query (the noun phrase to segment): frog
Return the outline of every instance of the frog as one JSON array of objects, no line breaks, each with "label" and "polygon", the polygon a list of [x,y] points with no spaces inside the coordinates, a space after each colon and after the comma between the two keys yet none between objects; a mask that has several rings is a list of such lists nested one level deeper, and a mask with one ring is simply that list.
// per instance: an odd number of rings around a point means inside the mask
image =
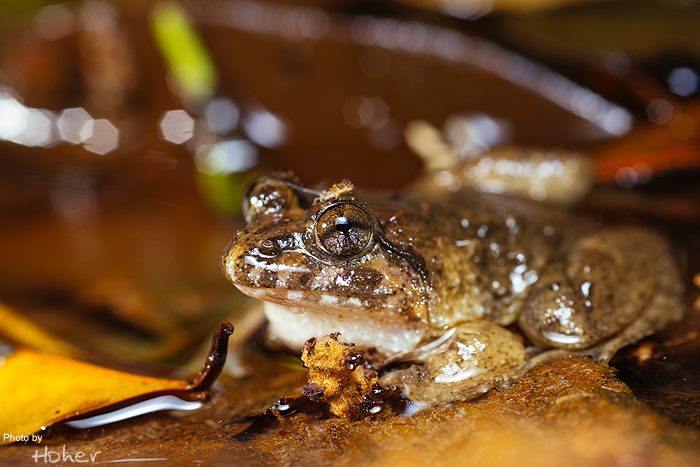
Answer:
[{"label": "frog", "polygon": [[225,276],[245,294],[263,301],[270,341],[299,352],[309,338],[334,333],[368,355],[372,365],[381,371],[380,385],[396,387],[414,402],[436,404],[469,399],[515,380],[535,364],[579,352],[605,363],[621,348],[655,332],[682,317],[682,277],[669,244],[660,234],[641,226],[603,226],[594,220],[577,217],[571,211],[505,195],[471,190],[422,190],[417,186],[397,192],[358,189],[347,180],[320,190],[309,189],[291,172],[276,172],[253,179],[244,193],[245,228],[238,231],[220,258]]}]

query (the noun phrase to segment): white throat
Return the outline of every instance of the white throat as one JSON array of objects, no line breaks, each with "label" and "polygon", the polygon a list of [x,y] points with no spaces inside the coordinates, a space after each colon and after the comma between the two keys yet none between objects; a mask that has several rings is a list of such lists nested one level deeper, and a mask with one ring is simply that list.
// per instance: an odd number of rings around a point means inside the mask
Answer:
[{"label": "white throat", "polygon": [[301,349],[305,341],[312,337],[320,338],[334,332],[340,332],[340,342],[353,343],[361,350],[373,347],[385,358],[414,349],[422,338],[424,333],[420,326],[410,326],[404,319],[376,319],[368,312],[341,312],[331,309],[314,309],[307,311],[301,308],[291,308],[269,302],[263,302],[265,314],[270,324],[269,331],[275,334],[278,340],[291,349],[296,350]]}]

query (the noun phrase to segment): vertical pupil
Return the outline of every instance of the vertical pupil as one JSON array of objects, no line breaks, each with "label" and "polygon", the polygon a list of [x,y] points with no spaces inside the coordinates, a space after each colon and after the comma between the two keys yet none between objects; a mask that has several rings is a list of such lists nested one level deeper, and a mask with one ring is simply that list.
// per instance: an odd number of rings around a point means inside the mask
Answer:
[{"label": "vertical pupil", "polygon": [[351,228],[351,224],[349,220],[345,217],[338,217],[335,222],[335,226],[337,230],[341,232],[346,234],[349,233],[349,232]]}]

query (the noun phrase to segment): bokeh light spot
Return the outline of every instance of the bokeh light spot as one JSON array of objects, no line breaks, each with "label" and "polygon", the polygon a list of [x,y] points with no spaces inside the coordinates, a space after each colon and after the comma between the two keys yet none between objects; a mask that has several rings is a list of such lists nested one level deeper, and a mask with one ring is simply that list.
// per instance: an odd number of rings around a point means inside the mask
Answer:
[{"label": "bokeh light spot", "polygon": [[63,111],[56,123],[59,135],[63,140],[73,144],[77,144],[81,143],[91,136],[92,132],[92,126],[93,118],[82,108],[71,108]]},{"label": "bokeh light spot", "polygon": [[209,127],[215,132],[221,135],[224,135],[231,131],[237,126],[239,118],[239,109],[229,98],[216,98],[209,101],[205,110],[205,116]]},{"label": "bokeh light spot", "polygon": [[164,114],[159,124],[159,128],[162,139],[175,144],[181,144],[187,141],[193,136],[194,128],[194,119],[184,110],[172,110],[174,111],[169,111]]},{"label": "bokeh light spot", "polygon": [[484,151],[492,147],[502,145],[510,139],[511,131],[508,121],[495,119],[481,113],[475,113],[466,115],[453,115],[449,117],[444,126],[445,137],[449,141],[450,145],[459,149],[462,156],[472,156]]},{"label": "bokeh light spot", "polygon": [[250,139],[261,146],[269,148],[274,148],[279,146],[285,142],[288,133],[287,126],[280,118],[266,110],[261,108],[253,111],[247,115],[243,122],[243,128]]},{"label": "bokeh light spot", "polygon": [[24,130],[15,140],[15,142],[29,146],[33,146],[48,147],[52,146],[60,141],[56,126],[56,116],[51,112],[43,110],[34,109],[30,109],[27,115],[26,126]]},{"label": "bokeh light spot", "polygon": [[664,124],[670,121],[673,117],[674,109],[671,103],[664,99],[657,99],[651,101],[646,110],[648,117],[650,121],[659,124]]},{"label": "bokeh light spot", "polygon": [[80,20],[83,26],[93,31],[98,31],[109,28],[114,28],[119,20],[119,13],[116,7],[107,1],[99,0],[87,0],[82,5],[79,11]]},{"label": "bokeh light spot", "polygon": [[367,98],[364,96],[355,96],[347,99],[342,109],[343,116],[348,125],[358,128],[368,126],[374,129],[380,128],[388,123],[390,110],[387,104],[381,99],[377,97]]},{"label": "bokeh light spot", "polygon": [[685,67],[675,69],[669,74],[668,81],[670,89],[673,93],[683,97],[688,97],[698,92],[700,85],[700,78],[695,70]]},{"label": "bokeh light spot", "polygon": [[214,144],[209,144],[200,146],[195,154],[195,163],[199,171],[209,175],[222,174],[226,174],[244,171],[252,167],[257,163],[258,153],[258,149],[255,145],[245,140],[229,140]]},{"label": "bokeh light spot", "polygon": [[28,114],[28,109],[15,99],[5,94],[0,94],[0,139],[11,140],[24,132],[27,126]]},{"label": "bokeh light spot", "polygon": [[644,163],[638,163],[631,167],[621,167],[617,172],[615,176],[616,183],[623,188],[630,188],[638,184],[643,184],[647,182],[651,179],[652,171],[648,165]]},{"label": "bokeh light spot", "polygon": [[103,155],[113,150],[118,146],[119,138],[119,130],[111,123],[107,120],[104,119],[94,120],[92,127],[92,132],[91,136],[85,139],[84,144],[85,149],[98,154]]},{"label": "bokeh light spot", "polygon": [[376,149],[382,151],[387,151],[392,149],[399,145],[402,141],[401,127],[397,122],[390,120],[384,125],[376,129],[372,129],[369,135],[370,144]]},{"label": "bokeh light spot", "polygon": [[73,13],[66,8],[63,4],[56,4],[43,7],[40,9],[35,17],[35,23],[37,35],[49,40],[56,40],[72,32],[74,19]]},{"label": "bokeh light spot", "polygon": [[536,201],[541,201],[547,198],[547,193],[546,189],[540,186],[534,186],[529,190],[529,194],[532,199]]},{"label": "bokeh light spot", "polygon": [[623,52],[614,51],[616,52],[611,52],[605,57],[604,62],[608,72],[614,76],[620,77],[625,75],[630,69],[632,65],[632,60]]}]

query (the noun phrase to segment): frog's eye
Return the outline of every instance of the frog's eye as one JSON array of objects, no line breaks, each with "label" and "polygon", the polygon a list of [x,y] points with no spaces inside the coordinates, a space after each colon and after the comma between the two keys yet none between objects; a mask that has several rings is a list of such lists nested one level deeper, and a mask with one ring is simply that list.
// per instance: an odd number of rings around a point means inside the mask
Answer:
[{"label": "frog's eye", "polygon": [[339,257],[346,258],[356,256],[364,252],[369,245],[373,235],[373,221],[369,213],[359,206],[349,203],[334,204],[321,213],[316,223],[316,237],[318,245],[326,252]]},{"label": "frog's eye", "polygon": [[288,210],[294,207],[298,206],[298,198],[292,182],[299,181],[293,175],[286,173],[274,173],[267,175],[259,176],[250,182],[244,192],[244,198],[243,209],[247,222],[250,223],[258,216]]}]

